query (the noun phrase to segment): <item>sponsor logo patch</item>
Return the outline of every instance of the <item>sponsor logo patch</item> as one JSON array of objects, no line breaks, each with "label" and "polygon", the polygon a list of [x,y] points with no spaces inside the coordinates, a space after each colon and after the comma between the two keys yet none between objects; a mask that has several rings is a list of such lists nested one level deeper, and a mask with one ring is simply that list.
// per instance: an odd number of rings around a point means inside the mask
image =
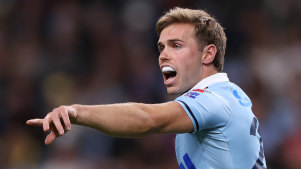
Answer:
[{"label": "sponsor logo patch", "polygon": [[206,92],[211,93],[210,91],[203,89],[195,89],[191,91],[186,93],[187,94],[183,95],[194,99],[199,95],[202,93]]},{"label": "sponsor logo patch", "polygon": [[191,90],[194,91],[203,93],[205,90],[201,89],[193,89],[195,90]]},{"label": "sponsor logo patch", "polygon": [[194,99],[199,95],[201,94],[197,92],[188,92],[183,96],[186,96]]}]

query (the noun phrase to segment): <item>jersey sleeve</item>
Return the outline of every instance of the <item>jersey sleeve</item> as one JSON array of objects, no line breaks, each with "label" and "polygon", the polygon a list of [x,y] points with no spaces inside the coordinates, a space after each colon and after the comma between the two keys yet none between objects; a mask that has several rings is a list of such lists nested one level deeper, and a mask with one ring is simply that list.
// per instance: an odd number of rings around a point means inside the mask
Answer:
[{"label": "jersey sleeve", "polygon": [[180,103],[183,108],[191,120],[193,124],[194,128],[194,132],[198,132],[199,130],[203,130],[213,128],[221,127],[226,126],[231,116],[231,108],[228,102],[221,96],[215,93],[211,92],[202,92],[204,93],[190,91],[175,99],[176,102]]}]

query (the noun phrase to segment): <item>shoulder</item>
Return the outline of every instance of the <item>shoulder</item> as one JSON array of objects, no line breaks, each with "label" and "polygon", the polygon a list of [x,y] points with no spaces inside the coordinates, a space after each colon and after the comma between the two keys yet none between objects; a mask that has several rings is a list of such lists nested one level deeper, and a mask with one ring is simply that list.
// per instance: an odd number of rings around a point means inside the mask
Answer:
[{"label": "shoulder", "polygon": [[225,97],[229,91],[229,83],[217,83],[215,84],[210,86],[203,89],[197,89],[199,88],[189,90],[189,91],[183,94],[175,100],[184,100],[188,102],[193,102],[201,104],[211,105],[215,107],[216,108],[225,106],[228,107],[229,105],[229,101],[227,97]]},{"label": "shoulder", "polygon": [[189,112],[195,116],[200,126],[200,129],[215,127],[219,127],[223,126],[227,123],[231,116],[232,109],[230,105],[230,103],[221,93],[221,92],[213,88],[210,87],[206,89],[193,89],[185,93],[174,101],[178,101],[185,109],[185,110]]}]

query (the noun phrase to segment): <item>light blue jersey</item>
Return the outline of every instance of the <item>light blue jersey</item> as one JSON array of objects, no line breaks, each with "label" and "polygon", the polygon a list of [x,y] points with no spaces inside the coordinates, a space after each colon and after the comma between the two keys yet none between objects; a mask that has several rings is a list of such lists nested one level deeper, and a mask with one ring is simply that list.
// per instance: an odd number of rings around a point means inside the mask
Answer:
[{"label": "light blue jersey", "polygon": [[252,103],[246,94],[236,85],[230,82],[225,73],[218,73],[207,78],[201,81],[193,88],[175,100],[180,103],[192,121],[194,128],[194,133],[177,134],[176,139],[176,154],[180,169],[261,169],[266,168],[266,164],[263,149],[263,145],[262,140],[258,132],[259,124],[257,119],[251,109]]}]

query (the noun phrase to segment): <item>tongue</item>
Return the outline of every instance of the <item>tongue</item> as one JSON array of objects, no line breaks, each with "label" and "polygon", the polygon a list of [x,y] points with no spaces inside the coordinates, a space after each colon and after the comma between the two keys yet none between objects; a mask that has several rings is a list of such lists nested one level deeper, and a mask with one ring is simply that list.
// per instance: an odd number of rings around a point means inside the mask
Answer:
[{"label": "tongue", "polygon": [[162,72],[175,72],[175,70],[171,67],[163,67],[162,70]]}]

